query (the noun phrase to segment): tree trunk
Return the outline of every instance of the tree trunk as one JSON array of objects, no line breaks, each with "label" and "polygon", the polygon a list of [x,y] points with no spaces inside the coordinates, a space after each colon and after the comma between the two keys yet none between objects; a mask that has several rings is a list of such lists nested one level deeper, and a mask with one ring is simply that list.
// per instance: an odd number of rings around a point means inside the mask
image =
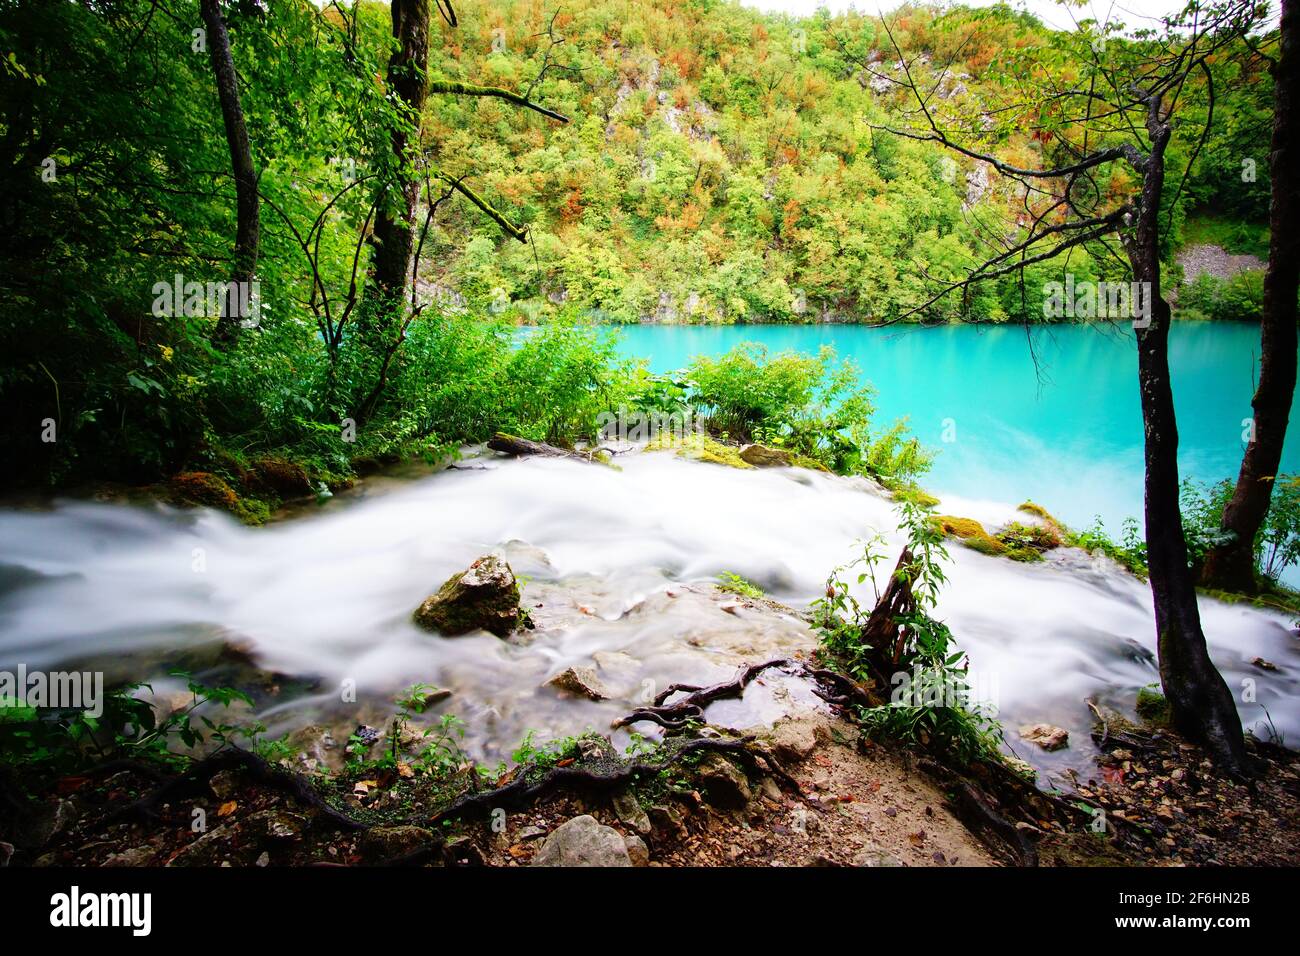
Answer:
[{"label": "tree trunk", "polygon": [[1149,572],[1156,621],[1161,682],[1177,731],[1205,745],[1224,772],[1243,775],[1248,768],[1240,719],[1228,687],[1210,659],[1199,616],[1194,579],[1190,570],[1179,505],[1178,438],[1168,359],[1169,306],[1161,293],[1159,251],[1159,211],[1164,182],[1164,153],[1170,133],[1158,100],[1153,98],[1148,125],[1152,147],[1146,167],[1135,234],[1125,241],[1136,282],[1146,284],[1150,312],[1135,323],[1139,358],[1139,385],[1145,437],[1145,514]]},{"label": "tree trunk", "polygon": [[251,284],[254,279],[259,252],[260,230],[257,176],[254,169],[250,143],[240,100],[237,77],[228,35],[221,12],[219,0],[200,0],[200,13],[206,27],[208,47],[215,76],[236,187],[237,226],[231,278],[232,286],[225,298],[213,341],[224,348],[232,345],[238,337],[241,319],[246,317],[238,306],[251,303]]},{"label": "tree trunk", "polygon": [[1253,398],[1253,432],[1244,455],[1235,489],[1222,517],[1222,528],[1232,539],[1209,550],[1201,579],[1209,586],[1247,593],[1256,591],[1254,543],[1269,508],[1274,481],[1278,472],[1297,378],[1297,296],[1300,286],[1300,130],[1291,112],[1300,93],[1300,36],[1300,0],[1283,0],[1278,61],[1274,69],[1274,121],[1270,159],[1271,187],[1269,262],[1264,281],[1259,387]]},{"label": "tree trunk", "polygon": [[[391,140],[400,198],[397,203],[382,202],[377,213],[372,237],[373,253],[370,270],[369,306],[367,320],[377,330],[386,329],[404,308],[406,286],[414,247],[415,221],[421,185],[411,164],[412,130],[400,125],[393,130]],[[414,141],[418,147],[420,119],[426,98],[430,8],[429,0],[391,0],[392,32],[400,45],[390,59],[387,77],[388,86],[401,104],[414,131]]]}]

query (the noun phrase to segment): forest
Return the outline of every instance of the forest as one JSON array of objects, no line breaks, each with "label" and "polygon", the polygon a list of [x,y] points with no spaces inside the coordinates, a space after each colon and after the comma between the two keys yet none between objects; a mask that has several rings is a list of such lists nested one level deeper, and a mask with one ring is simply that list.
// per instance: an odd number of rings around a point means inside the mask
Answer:
[{"label": "forest", "polygon": [[[1074,29],[1053,28],[1024,6],[905,3],[870,13],[835,4],[776,14],[731,0],[0,0],[0,443],[0,868],[520,867],[1256,867],[1300,864],[1300,452],[1288,433],[1296,384],[1300,253],[1299,8],[1244,0],[1172,1],[1136,21],[1073,9]],[[103,925],[97,901],[72,891],[50,913],[51,926]],[[1249,896],[1189,917],[1252,921]],[[1128,909],[1107,898],[1096,918],[1113,930]]]}]

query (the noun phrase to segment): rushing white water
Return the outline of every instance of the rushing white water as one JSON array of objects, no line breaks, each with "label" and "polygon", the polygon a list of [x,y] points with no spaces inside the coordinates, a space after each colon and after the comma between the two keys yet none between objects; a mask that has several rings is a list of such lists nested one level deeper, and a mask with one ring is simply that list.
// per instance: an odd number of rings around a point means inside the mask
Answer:
[{"label": "rushing white water", "polygon": [[[567,665],[589,664],[597,651],[627,653],[633,682],[707,681],[729,676],[735,665],[737,640],[752,639],[757,657],[808,641],[797,622],[776,626],[716,612],[716,605],[669,601],[664,596],[731,570],[758,583],[777,599],[801,606],[821,591],[828,570],[855,556],[855,540],[879,531],[887,536],[890,568],[901,543],[892,502],[852,481],[797,469],[742,471],[654,454],[628,455],[618,470],[563,460],[476,460],[469,467],[407,480],[375,480],[308,515],[260,529],[244,528],[222,514],[71,501],[43,511],[0,511],[0,668],[47,669],[106,658],[142,678],[165,651],[226,635],[251,648],[260,668],[315,679],[312,692],[258,701],[272,730],[290,729],[339,696],[339,683],[354,680],[362,698],[382,699],[415,680],[448,686],[455,694],[439,708],[465,717],[470,751],[491,759],[502,755],[531,727],[543,735],[607,728],[610,718],[628,711],[632,696],[600,703],[562,699],[541,683]],[[1123,707],[1140,687],[1157,681],[1149,590],[1109,562],[1073,550],[1041,564],[1023,565],[954,546],[938,611],[971,658],[974,685],[994,698],[1016,751],[1046,767],[1079,762],[1089,753],[1087,696],[1098,694]],[[508,643],[484,634],[446,639],[419,630],[410,611],[451,573],[491,549],[503,549],[527,580],[525,597],[542,604],[561,592],[548,582],[564,582],[583,605],[584,624]],[[1291,743],[1300,738],[1300,648],[1284,615],[1203,599],[1202,614],[1212,654],[1238,699],[1244,724],[1263,733],[1265,710]],[[1049,759],[1017,741],[1014,727],[1040,720],[1069,729],[1072,749]],[[1010,505],[947,499],[940,510],[997,525],[1016,516]],[[1275,672],[1251,664],[1256,657],[1276,664]]]}]

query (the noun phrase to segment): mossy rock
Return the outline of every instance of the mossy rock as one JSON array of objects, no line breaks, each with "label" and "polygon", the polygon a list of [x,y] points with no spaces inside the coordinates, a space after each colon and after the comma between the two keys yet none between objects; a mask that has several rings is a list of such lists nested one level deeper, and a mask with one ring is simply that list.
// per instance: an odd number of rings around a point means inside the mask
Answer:
[{"label": "mossy rock", "polygon": [[1060,522],[1050,513],[1046,509],[1032,501],[1028,500],[1019,505],[1018,510],[1036,517],[1058,528],[1061,527]]},{"label": "mossy rock", "polygon": [[275,494],[283,498],[305,497],[314,493],[314,489],[307,471],[301,464],[282,458],[269,456],[258,459],[252,463],[251,469],[259,482]]},{"label": "mossy rock", "polygon": [[266,503],[252,499],[241,499],[225,479],[210,472],[190,471],[177,474],[170,481],[167,488],[170,499],[176,504],[216,508],[230,513],[245,523],[255,525],[264,523],[269,517],[269,508]]},{"label": "mossy rock", "polygon": [[979,553],[991,556],[1008,556],[1008,548],[1001,542],[991,536],[985,534],[960,539],[964,546]]},{"label": "mossy rock", "polygon": [[739,447],[725,444],[704,435],[690,434],[678,440],[664,433],[646,445],[646,451],[675,450],[678,456],[745,470],[753,469],[753,465],[741,459]]},{"label": "mossy rock", "polygon": [[508,563],[495,555],[484,555],[471,564],[469,568],[448,578],[435,594],[426,599],[414,613],[415,622],[426,629],[437,631],[445,636],[458,636],[482,629],[504,639],[527,622],[527,615],[520,607],[520,591],[518,583]]},{"label": "mossy rock", "polygon": [[944,535],[965,539],[975,537],[991,537],[980,522],[974,519],[947,515],[935,515],[931,519],[940,529]]},{"label": "mossy rock", "polygon": [[922,508],[928,509],[936,507],[941,503],[940,499],[919,488],[907,488],[898,490],[894,494],[895,499],[908,501]]}]

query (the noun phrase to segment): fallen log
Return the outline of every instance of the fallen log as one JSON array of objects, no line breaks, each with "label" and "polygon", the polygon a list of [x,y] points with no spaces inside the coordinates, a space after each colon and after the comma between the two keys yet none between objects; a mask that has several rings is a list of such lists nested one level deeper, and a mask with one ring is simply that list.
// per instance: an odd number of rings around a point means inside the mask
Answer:
[{"label": "fallen log", "polygon": [[512,435],[498,431],[486,444],[489,449],[517,457],[527,456],[556,457],[566,458],[585,462],[600,461],[596,456],[596,450],[589,452],[574,451]]}]

